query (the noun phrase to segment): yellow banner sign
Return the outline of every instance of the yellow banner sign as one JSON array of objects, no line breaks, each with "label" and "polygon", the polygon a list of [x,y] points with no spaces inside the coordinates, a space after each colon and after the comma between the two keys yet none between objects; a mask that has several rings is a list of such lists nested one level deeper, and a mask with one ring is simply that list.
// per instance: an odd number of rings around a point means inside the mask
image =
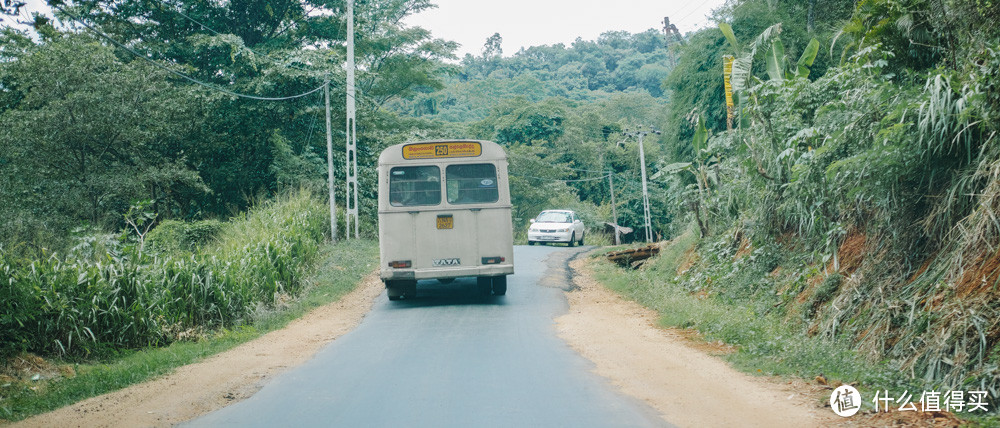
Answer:
[{"label": "yellow banner sign", "polygon": [[724,68],[724,83],[727,117],[727,129],[732,129],[734,117],[734,110],[733,91],[731,82],[732,66],[733,68],[734,57],[730,55],[723,56]]},{"label": "yellow banner sign", "polygon": [[733,96],[731,80],[732,68],[734,60],[734,57],[730,55],[723,56],[724,66],[724,82],[726,103],[727,107],[734,107]]},{"label": "yellow banner sign", "polygon": [[444,158],[467,157],[473,157],[480,156],[482,152],[481,144],[476,142],[432,142],[430,143],[422,143],[410,144],[403,146],[403,159],[410,159]]}]

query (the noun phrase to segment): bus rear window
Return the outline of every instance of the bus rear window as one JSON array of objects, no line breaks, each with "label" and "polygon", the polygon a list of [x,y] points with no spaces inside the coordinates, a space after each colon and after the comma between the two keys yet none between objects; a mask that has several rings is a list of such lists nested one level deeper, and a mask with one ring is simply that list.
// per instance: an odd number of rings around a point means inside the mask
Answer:
[{"label": "bus rear window", "polygon": [[448,202],[452,204],[496,203],[499,199],[496,170],[494,164],[468,164],[466,165],[451,165],[446,167],[446,185]]},{"label": "bus rear window", "polygon": [[389,191],[391,206],[423,206],[441,204],[440,168],[436,166],[411,166],[409,167],[395,167],[390,170]]}]

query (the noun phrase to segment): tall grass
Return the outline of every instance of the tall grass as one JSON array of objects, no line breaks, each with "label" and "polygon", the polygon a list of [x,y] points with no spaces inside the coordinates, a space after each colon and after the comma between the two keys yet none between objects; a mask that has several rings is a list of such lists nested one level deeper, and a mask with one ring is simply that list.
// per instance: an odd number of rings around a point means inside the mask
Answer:
[{"label": "tall grass", "polygon": [[[762,285],[760,271],[772,267],[772,258],[764,256],[765,250],[753,250],[733,264],[714,259],[705,249],[697,251],[698,234],[690,229],[663,247],[660,254],[638,270],[622,269],[609,262],[599,261],[593,265],[596,278],[611,289],[659,313],[661,326],[696,329],[706,340],[723,342],[735,347],[738,351],[725,357],[738,367],[750,373],[794,375],[810,378],[822,374],[830,379],[847,382],[859,381],[884,388],[898,387],[905,380],[888,369],[868,363],[853,351],[849,343],[806,335],[801,321],[792,320],[776,309],[773,289]],[[690,257],[697,261],[689,270]]]},{"label": "tall grass", "polygon": [[36,382],[14,382],[0,386],[0,420],[16,421],[45,412],[91,397],[119,389],[165,373],[172,369],[232,348],[273,330],[279,329],[312,309],[337,300],[355,288],[363,277],[371,272],[378,262],[378,247],[376,242],[365,240],[350,240],[322,246],[310,274],[302,279],[305,284],[300,295],[293,300],[272,307],[255,310],[252,315],[253,324],[221,329],[203,334],[197,341],[187,340],[176,341],[165,347],[151,347],[96,362],[74,364],[76,376]]},{"label": "tall grass", "polygon": [[262,205],[221,227],[218,241],[182,255],[144,253],[132,244],[91,257],[60,256],[53,254],[41,260],[18,260],[0,248],[0,356],[26,351],[44,354],[65,354],[79,356],[104,355],[120,349],[161,345],[176,340],[192,330],[232,326],[245,320],[260,305],[272,305],[283,295],[295,295],[302,287],[302,268],[314,260],[328,226],[325,205],[305,192],[299,192]]}]

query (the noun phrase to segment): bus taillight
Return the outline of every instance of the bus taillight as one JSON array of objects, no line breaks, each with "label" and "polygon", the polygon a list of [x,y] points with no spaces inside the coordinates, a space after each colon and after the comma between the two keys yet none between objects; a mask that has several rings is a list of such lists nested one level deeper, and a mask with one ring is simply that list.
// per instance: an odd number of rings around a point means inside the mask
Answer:
[{"label": "bus taillight", "polygon": [[394,268],[409,268],[413,265],[412,264],[410,260],[405,260],[401,261],[393,261],[389,263],[389,267]]},{"label": "bus taillight", "polygon": [[496,257],[483,257],[481,260],[482,264],[497,264],[501,263],[505,261],[505,257],[498,256]]}]

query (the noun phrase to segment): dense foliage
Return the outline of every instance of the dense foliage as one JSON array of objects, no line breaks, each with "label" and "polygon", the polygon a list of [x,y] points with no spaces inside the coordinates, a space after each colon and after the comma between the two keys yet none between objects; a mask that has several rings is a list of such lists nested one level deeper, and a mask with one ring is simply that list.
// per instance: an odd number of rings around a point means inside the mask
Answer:
[{"label": "dense foliage", "polygon": [[[732,25],[699,32],[682,51],[681,64],[723,54],[733,55],[737,109],[732,131],[726,129],[722,93],[708,100],[695,94],[673,97],[672,116],[690,107],[705,118],[706,132],[713,134],[702,147],[695,144],[696,128],[668,140],[675,173],[698,178],[699,191],[690,196],[702,209],[689,212],[703,221],[701,254],[705,263],[680,280],[692,292],[715,294],[722,300],[755,295],[740,302],[761,313],[777,311],[801,322],[803,332],[851,343],[872,360],[884,361],[933,387],[984,388],[995,396],[1000,389],[1000,307],[996,303],[1000,257],[1000,228],[997,221],[1000,153],[997,149],[997,85],[993,82],[1000,69],[1000,36],[992,25],[999,13],[990,2],[958,0],[941,2],[881,0],[862,0],[838,26],[802,31],[793,3],[748,0],[730,3],[718,16]],[[801,74],[793,67],[810,38],[822,41],[815,62]],[[669,77],[674,92],[684,92],[690,75]],[[722,75],[721,64],[711,63],[717,77]],[[838,2],[809,2],[823,8]],[[749,270],[758,272],[750,278],[740,276]],[[716,268],[731,264],[732,270]]]},{"label": "dense foliage", "polygon": [[[81,239],[69,254],[62,256],[54,254],[39,260],[27,260],[0,249],[0,280],[3,285],[0,302],[0,357],[26,351],[47,354],[68,354],[74,356],[105,356],[123,349],[162,345],[179,339],[194,338],[214,328],[252,322],[255,311],[272,307],[281,300],[295,296],[302,288],[304,269],[309,268],[329,227],[328,209],[320,200],[302,192],[256,208],[247,215],[219,227],[218,238],[185,252],[143,251],[141,243],[121,236]],[[151,236],[153,248],[180,248],[188,241],[180,234],[165,233]]]},{"label": "dense foliage", "polygon": [[[326,154],[323,93],[270,102],[236,95],[284,98],[308,92],[330,80],[336,169],[343,176],[344,107],[343,98],[344,4],[308,1],[211,3],[182,1],[150,5],[146,2],[83,0],[69,3],[51,2],[60,21],[84,23],[94,29],[55,27],[49,19],[37,16],[33,36],[7,28],[0,31],[0,239],[11,246],[60,249],[68,232],[84,223],[102,230],[123,227],[122,214],[138,201],[148,201],[159,219],[191,220],[226,217],[244,211],[253,201],[277,195],[283,187],[323,186]],[[438,87],[444,65],[438,60],[451,56],[455,44],[432,38],[426,30],[402,25],[401,18],[431,6],[426,0],[358,2],[356,9],[356,55],[359,68],[358,137],[361,180],[374,183],[373,162],[385,136],[420,128],[422,123],[401,119],[380,106],[420,88]],[[374,230],[374,186],[361,186],[366,231]]]}]

